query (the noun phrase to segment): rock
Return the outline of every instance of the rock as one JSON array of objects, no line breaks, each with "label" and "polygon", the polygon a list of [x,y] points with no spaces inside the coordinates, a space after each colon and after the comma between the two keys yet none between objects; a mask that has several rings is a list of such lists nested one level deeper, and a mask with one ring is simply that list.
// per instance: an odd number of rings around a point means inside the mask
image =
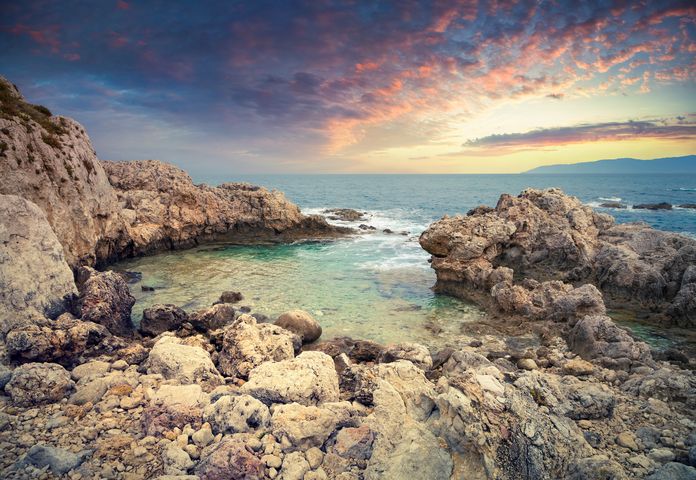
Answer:
[{"label": "rock", "polygon": [[315,470],[320,466],[323,460],[324,454],[320,449],[316,447],[312,447],[304,453],[307,460],[311,469]]},{"label": "rock", "polygon": [[75,383],[70,379],[70,375],[61,365],[49,363],[27,363],[14,369],[11,379],[5,387],[5,391],[9,394],[14,404],[25,407],[57,402],[66,397],[73,390]]},{"label": "rock", "polygon": [[523,358],[517,361],[517,367],[523,370],[536,370],[538,367],[536,363],[533,359],[527,358]]},{"label": "rock", "polygon": [[0,390],[3,390],[12,377],[12,370],[6,366],[1,364],[0,365]]},{"label": "rock", "polygon": [[200,385],[194,384],[188,385],[162,385],[151,395],[151,403],[154,405],[161,405],[167,407],[206,408],[210,403],[208,395],[202,389]]},{"label": "rock", "polygon": [[280,472],[280,480],[303,480],[306,474],[310,469],[309,463],[306,460],[301,452],[292,452],[285,456],[282,468]]},{"label": "rock", "polygon": [[648,457],[652,460],[659,464],[662,464],[673,461],[675,459],[675,455],[673,451],[667,448],[655,448],[648,453]]},{"label": "rock", "polygon": [[243,300],[245,298],[241,292],[229,291],[224,291],[221,295],[218,301],[220,303],[237,303]]},{"label": "rock", "polygon": [[372,453],[372,445],[374,441],[374,433],[366,424],[356,428],[344,428],[339,431],[336,437],[336,442],[334,446],[334,450],[339,456],[361,460],[365,460],[369,459]]},{"label": "rock", "polygon": [[75,453],[52,446],[38,444],[31,447],[24,456],[15,465],[15,470],[21,470],[30,465],[39,468],[47,467],[56,475],[63,475],[80,466],[93,452],[89,450],[85,450]]},{"label": "rock", "polygon": [[220,303],[208,308],[199,310],[190,315],[189,321],[197,331],[208,332],[219,329],[231,324],[235,320],[236,312],[235,308],[230,303]]},{"label": "rock", "polygon": [[79,305],[82,321],[90,321],[104,326],[114,335],[128,336],[132,334],[134,327],[131,320],[131,309],[135,302],[135,298],[131,295],[127,285],[122,276],[112,271],[104,272],[99,272],[89,267],[81,267],[78,275],[82,282],[80,289]]},{"label": "rock", "polygon": [[175,475],[185,473],[195,465],[186,451],[174,443],[171,443],[165,447],[162,452],[162,459],[165,473],[172,475]]},{"label": "rock", "polygon": [[696,468],[685,465],[681,463],[673,462],[669,462],[659,468],[645,479],[648,480],[696,480]]},{"label": "rock", "polygon": [[619,463],[606,457],[605,455],[595,455],[595,456],[582,459],[577,462],[572,468],[568,480],[629,480]]},{"label": "rock", "polygon": [[643,364],[652,362],[649,348],[645,343],[636,341],[624,330],[615,325],[609,317],[598,315],[593,316],[586,316],[575,325],[568,336],[568,343],[571,349],[585,359],[595,359],[607,368],[615,368],[626,369],[634,364]]},{"label": "rock", "polygon": [[337,220],[354,222],[357,221],[364,220],[366,213],[347,208],[338,208],[336,209],[327,209],[322,211],[323,214],[329,214],[328,218],[331,220]]},{"label": "rock", "polygon": [[71,373],[72,380],[78,381],[84,378],[93,377],[99,377],[104,375],[110,371],[110,364],[106,362],[97,360],[94,360],[74,367]]},{"label": "rock", "polygon": [[156,304],[151,307],[144,309],[142,319],[139,328],[142,333],[152,336],[156,336],[164,332],[177,330],[184,322],[188,321],[188,314],[180,308],[172,304]]},{"label": "rock", "polygon": [[600,207],[607,208],[626,209],[627,207],[626,205],[619,202],[604,202],[599,205]]},{"label": "rock", "polygon": [[431,369],[433,364],[432,358],[428,349],[422,345],[414,343],[398,343],[400,344],[388,345],[382,352],[380,358],[380,362],[386,363],[393,362],[397,360],[408,360],[418,367],[426,371]]},{"label": "rock", "polygon": [[591,363],[579,358],[575,358],[566,362],[562,368],[563,372],[568,375],[581,376],[591,375],[594,371],[594,367]]},{"label": "rock", "polygon": [[200,428],[202,424],[202,411],[200,408],[183,405],[179,403],[174,404],[152,405],[144,409],[141,416],[142,431],[147,435],[152,436],[162,435],[166,432],[170,432],[175,428],[182,428],[186,425],[190,425],[194,428]]},{"label": "rock", "polygon": [[302,339],[302,343],[310,343],[318,339],[321,335],[322,329],[318,322],[308,313],[302,310],[291,310],[280,315],[274,323],[278,326],[284,328],[297,335]]},{"label": "rock", "polygon": [[234,396],[231,395],[222,397],[205,409],[204,414],[206,421],[210,423],[216,432],[227,433],[238,433],[253,432],[257,430],[263,430],[270,424],[271,416],[267,406],[256,399],[248,395],[244,395]]},{"label": "rock", "polygon": [[224,437],[222,441],[205,450],[204,454],[195,469],[195,473],[203,480],[217,480],[234,479],[257,480],[263,478],[264,468],[262,463],[244,443],[241,439],[233,437]]},{"label": "rock", "polygon": [[278,326],[266,324],[258,324],[255,318],[249,315],[243,314],[236,319],[233,324],[226,328],[224,333],[222,349],[219,356],[219,368],[226,376],[247,378],[251,370],[265,362],[276,362],[294,357],[294,341],[296,337],[286,330]]},{"label": "rock", "polygon": [[659,210],[670,210],[673,208],[671,204],[664,202],[658,203],[648,203],[632,205],[634,209],[638,209]]},{"label": "rock", "polygon": [[279,440],[286,438],[285,451],[299,450],[303,451],[313,447],[321,447],[337,427],[338,419],[334,412],[328,409],[311,406],[306,406],[295,403],[280,405],[274,407],[271,426],[273,434]]},{"label": "rock", "polygon": [[305,351],[295,358],[278,362],[266,362],[255,368],[249,374],[249,381],[242,386],[242,391],[249,394],[267,404],[296,402],[305,405],[315,405],[325,402],[334,402],[339,400],[338,378],[332,358],[321,352]]},{"label": "rock", "polygon": [[214,436],[210,427],[209,426],[205,426],[198,430],[190,437],[196,446],[202,449],[212,443],[214,439]]},{"label": "rock", "polygon": [[14,328],[7,333],[6,342],[7,351],[10,357],[24,361],[56,362],[65,365],[70,365],[76,362],[83,355],[99,353],[102,348],[105,339],[111,335],[104,326],[91,322],[79,321],[66,312],[54,322],[47,322],[42,325],[37,324]]},{"label": "rock", "polygon": [[575,420],[612,418],[617,401],[615,397],[607,387],[603,389],[599,386],[592,384],[581,384],[570,387],[566,387],[567,402],[562,405],[566,409],[565,415]]},{"label": "rock", "polygon": [[166,336],[157,341],[150,352],[146,364],[146,369],[149,374],[159,373],[167,379],[173,379],[183,384],[199,383],[207,389],[211,389],[224,383],[224,380],[215,367],[208,353],[201,348],[182,344],[178,338]]},{"label": "rock", "polygon": [[76,392],[70,396],[69,403],[77,405],[83,405],[89,403],[95,404],[99,402],[106,392],[109,386],[108,382],[103,379],[97,378],[88,383],[78,386]]},{"label": "rock", "polygon": [[[0,339],[4,337],[12,328],[29,326],[46,317],[55,318],[68,308],[77,292],[73,279],[72,272],[65,260],[63,249],[44,214],[37,206],[29,201],[14,195],[0,195],[0,257],[2,261],[2,268],[0,272]],[[0,163],[3,169],[3,181],[0,187],[0,193],[4,193],[6,181],[10,172],[5,170],[6,157],[0,156]]]},{"label": "rock", "polygon": [[691,371],[680,370],[675,368],[663,367],[646,374],[639,374],[633,375],[626,380],[621,387],[621,390],[641,398],[655,398],[667,402],[679,401],[696,408],[696,379]]},{"label": "rock", "polygon": [[636,442],[635,437],[631,432],[621,432],[616,438],[616,443],[621,446],[629,449],[638,452],[639,448]]},{"label": "rock", "polygon": [[692,209],[696,209],[696,203],[684,203],[686,204],[681,204],[677,206],[680,208],[685,208]]}]

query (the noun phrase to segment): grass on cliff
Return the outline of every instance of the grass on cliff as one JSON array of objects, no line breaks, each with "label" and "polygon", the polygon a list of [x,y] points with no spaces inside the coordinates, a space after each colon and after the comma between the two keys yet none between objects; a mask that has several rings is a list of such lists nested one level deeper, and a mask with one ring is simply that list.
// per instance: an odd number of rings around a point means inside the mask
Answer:
[{"label": "grass on cliff", "polygon": [[53,123],[50,119],[52,114],[49,109],[43,106],[30,104],[16,97],[7,85],[0,83],[0,117],[9,119],[18,118],[26,120],[31,119],[40,125],[51,135],[61,135],[66,133],[64,128],[60,125]]}]

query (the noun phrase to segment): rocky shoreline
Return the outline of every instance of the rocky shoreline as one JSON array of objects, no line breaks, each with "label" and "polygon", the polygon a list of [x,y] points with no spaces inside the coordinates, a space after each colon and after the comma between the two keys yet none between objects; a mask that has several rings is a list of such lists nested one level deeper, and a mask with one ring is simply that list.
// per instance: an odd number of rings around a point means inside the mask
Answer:
[{"label": "rocky shoreline", "polygon": [[[161,162],[99,162],[80,124],[26,103],[10,83],[1,78],[0,163],[4,172],[0,193],[0,473],[3,478],[213,479],[356,480],[421,478],[434,479],[696,479],[696,383],[693,359],[675,352],[661,356],[614,324],[604,303],[650,310],[654,323],[694,327],[696,276],[696,241],[640,225],[613,225],[613,218],[596,212],[557,190],[527,190],[518,197],[503,194],[496,208],[478,207],[466,216],[440,219],[421,235],[421,245],[432,254],[438,290],[477,301],[491,313],[484,333],[453,338],[451,347],[435,351],[414,343],[385,345],[351,338],[321,339],[321,325],[304,310],[291,310],[272,321],[241,306],[239,292],[223,292],[213,306],[192,312],[170,304],[147,308],[137,329],[130,318],[134,300],[121,273],[93,269],[115,259],[214,241],[276,241],[335,237],[351,231],[331,226],[320,216],[305,216],[279,193],[244,184],[194,185],[184,171]],[[327,213],[361,221],[361,212],[344,209]]]}]

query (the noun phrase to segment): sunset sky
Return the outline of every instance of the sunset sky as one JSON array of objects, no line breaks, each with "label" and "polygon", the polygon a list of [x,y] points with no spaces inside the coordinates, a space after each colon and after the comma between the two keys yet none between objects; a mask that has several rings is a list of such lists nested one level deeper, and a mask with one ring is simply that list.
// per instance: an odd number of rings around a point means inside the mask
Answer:
[{"label": "sunset sky", "polygon": [[648,1],[640,2],[515,1],[363,2],[355,1],[143,2],[121,1],[3,2],[0,23],[0,73],[18,85],[28,99],[85,124],[101,159],[156,158],[176,163],[195,174],[289,172],[507,173],[523,171],[540,165],[622,157],[651,158],[696,153],[696,9],[693,2]]}]

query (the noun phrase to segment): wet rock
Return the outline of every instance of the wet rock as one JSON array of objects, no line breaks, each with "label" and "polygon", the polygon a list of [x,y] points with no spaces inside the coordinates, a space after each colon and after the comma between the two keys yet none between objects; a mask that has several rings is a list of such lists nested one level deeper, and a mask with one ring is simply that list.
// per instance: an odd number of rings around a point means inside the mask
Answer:
[{"label": "wet rock", "polygon": [[[0,273],[0,337],[4,337],[9,330],[34,324],[37,319],[42,319],[46,316],[54,318],[66,310],[77,293],[71,270],[65,260],[63,250],[44,213],[32,202],[13,195],[0,195],[0,256],[2,260],[2,269]],[[3,168],[3,180],[8,180],[7,173]]]},{"label": "wet rock", "polygon": [[307,312],[302,310],[291,310],[280,315],[274,324],[298,335],[302,339],[302,343],[310,343],[318,339],[321,335],[322,329],[318,322]]},{"label": "wet rock", "polygon": [[181,344],[181,340],[175,337],[165,336],[155,344],[149,354],[146,364],[148,374],[161,374],[167,379],[173,379],[183,384],[197,383],[211,390],[216,386],[224,383],[224,379],[216,369],[208,353],[203,348]]},{"label": "wet rock", "polygon": [[81,267],[79,274],[81,281],[79,304],[82,320],[96,323],[105,326],[113,335],[128,336],[132,334],[134,327],[131,320],[131,309],[135,302],[135,298],[131,295],[127,285],[121,276],[112,271],[104,272],[99,272],[89,267]]},{"label": "wet rock", "polygon": [[235,320],[236,314],[236,309],[229,303],[220,303],[208,308],[197,311],[191,314],[189,320],[196,330],[204,332],[208,332],[219,329],[231,324]]},{"label": "wet rock", "polygon": [[221,295],[218,301],[220,303],[237,303],[243,300],[245,298],[241,292],[231,291],[224,291]]},{"label": "wet rock", "polygon": [[670,210],[673,208],[672,205],[666,202],[661,202],[659,203],[646,203],[633,205],[634,210],[635,209],[660,210]]},{"label": "wet rock", "polygon": [[329,214],[328,218],[331,220],[352,221],[357,221],[365,219],[366,212],[360,212],[352,209],[346,208],[339,208],[335,209],[327,209],[322,211],[323,214]]},{"label": "wet rock", "polygon": [[599,205],[600,207],[607,208],[626,209],[627,207],[626,205],[619,202],[604,202]]},{"label": "wet rock", "polygon": [[243,440],[233,437],[225,437],[222,441],[204,450],[201,460],[195,468],[195,472],[201,480],[214,480],[237,479],[257,480],[263,478],[264,472],[264,466],[258,457],[244,444]]},{"label": "wet rock", "polygon": [[338,378],[332,358],[323,353],[307,351],[292,359],[278,362],[266,362],[255,368],[249,374],[249,381],[242,386],[243,391],[267,404],[296,402],[305,405],[314,405],[324,402],[336,402],[339,398]]},{"label": "wet rock", "polygon": [[400,360],[408,360],[418,367],[426,371],[431,369],[433,364],[432,358],[428,349],[422,345],[414,343],[400,343],[396,344],[388,345],[382,352],[380,356],[380,362],[384,363],[388,363]]},{"label": "wet rock", "polygon": [[79,321],[67,313],[60,316],[55,322],[51,322],[44,325],[30,325],[16,328],[7,333],[6,346],[8,354],[13,358],[27,361],[54,362],[69,365],[77,361],[81,356],[91,353],[98,353],[104,339],[110,336],[109,332],[104,326],[91,322]]},{"label": "wet rock", "polygon": [[267,324],[258,324],[255,318],[249,315],[243,314],[236,319],[233,324],[225,329],[222,347],[219,357],[219,368],[226,376],[246,378],[251,370],[265,362],[276,362],[293,358],[295,349],[295,341],[297,337],[281,327]]},{"label": "wet rock", "polygon": [[93,452],[89,450],[85,450],[75,453],[62,449],[51,446],[38,444],[31,447],[23,458],[18,461],[13,468],[20,470],[29,465],[39,468],[47,467],[56,475],[63,475],[80,466]]},{"label": "wet rock", "polygon": [[230,433],[238,433],[253,432],[257,430],[263,430],[269,425],[271,417],[268,407],[258,400],[248,395],[242,395],[234,396],[231,395],[222,397],[205,409],[204,414],[206,421],[210,423],[215,432]]},{"label": "wet rock", "polygon": [[57,402],[66,397],[73,390],[75,383],[70,379],[70,375],[61,365],[50,363],[27,363],[14,369],[12,376],[5,389],[15,404],[22,406],[31,406]]},{"label": "wet rock", "polygon": [[164,332],[177,330],[184,322],[188,321],[188,315],[185,311],[173,304],[156,304],[151,307],[144,309],[142,319],[139,328],[141,332],[154,337]]}]

